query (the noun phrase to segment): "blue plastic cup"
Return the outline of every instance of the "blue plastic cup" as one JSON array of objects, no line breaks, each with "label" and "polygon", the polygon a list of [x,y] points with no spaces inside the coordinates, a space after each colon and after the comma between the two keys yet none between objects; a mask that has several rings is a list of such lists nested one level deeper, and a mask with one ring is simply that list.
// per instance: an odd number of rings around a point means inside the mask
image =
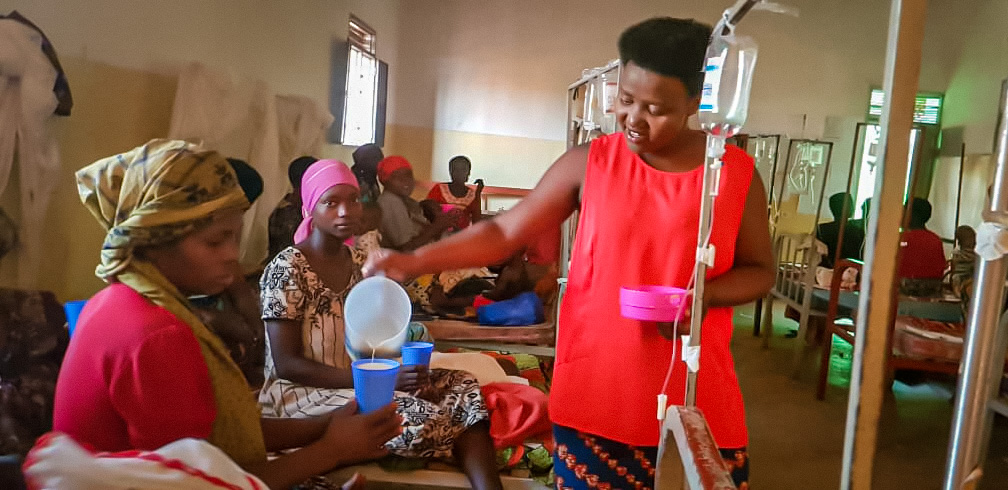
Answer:
[{"label": "blue plastic cup", "polygon": [[74,301],[69,301],[64,304],[64,309],[68,327],[69,336],[72,337],[76,327],[77,321],[82,310],[87,301],[88,300],[78,300]]},{"label": "blue plastic cup", "polygon": [[428,365],[435,344],[428,342],[406,342],[401,349],[402,361],[402,365]]},{"label": "blue plastic cup", "polygon": [[394,360],[382,359],[361,359],[351,364],[356,399],[361,413],[369,413],[385,406],[392,402],[400,364]]}]

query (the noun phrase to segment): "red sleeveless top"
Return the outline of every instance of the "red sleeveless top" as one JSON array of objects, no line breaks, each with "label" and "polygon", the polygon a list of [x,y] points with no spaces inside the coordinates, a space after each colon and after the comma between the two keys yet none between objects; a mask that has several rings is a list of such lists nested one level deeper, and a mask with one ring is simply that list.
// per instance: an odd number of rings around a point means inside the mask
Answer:
[{"label": "red sleeveless top", "polygon": [[[554,423],[631,445],[652,447],[658,444],[657,400],[672,356],[673,344],[658,333],[654,323],[623,318],[619,311],[619,288],[624,285],[663,285],[686,287],[691,277],[694,264],[704,166],[685,172],[665,172],[651,167],[628,148],[620,132],[592,141],[582,192],[582,201],[567,286],[560,310],[555,369],[550,399],[550,416]],[[744,409],[729,347],[732,330],[732,308],[710,308],[703,325],[696,405],[703,411],[718,447],[736,448],[748,445]],[[716,261],[706,276],[713,279],[732,268],[735,244],[754,167],[753,160],[737,147],[727,146],[714,210],[712,242],[716,247]],[[684,404],[686,366],[678,359],[668,389],[669,404]],[[681,345],[677,347],[677,358],[681,357]]]}]

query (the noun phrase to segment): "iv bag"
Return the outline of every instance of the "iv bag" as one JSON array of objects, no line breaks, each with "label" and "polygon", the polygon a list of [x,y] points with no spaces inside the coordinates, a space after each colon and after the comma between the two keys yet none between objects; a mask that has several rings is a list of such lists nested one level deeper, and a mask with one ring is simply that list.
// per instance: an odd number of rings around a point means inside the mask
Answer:
[{"label": "iv bag", "polygon": [[723,25],[719,23],[707,50],[704,68],[705,73],[698,116],[699,123],[704,131],[712,135],[727,138],[736,134],[746,122],[752,76],[756,62],[758,47],[751,38],[744,36],[737,36],[732,32],[721,34]]},{"label": "iv bag", "polygon": [[599,84],[601,88],[596,90],[601,94],[600,100],[601,104],[601,131],[606,134],[610,134],[616,131],[616,126],[615,103],[617,96],[617,90],[618,84],[615,71],[611,71],[602,73],[599,78]]}]

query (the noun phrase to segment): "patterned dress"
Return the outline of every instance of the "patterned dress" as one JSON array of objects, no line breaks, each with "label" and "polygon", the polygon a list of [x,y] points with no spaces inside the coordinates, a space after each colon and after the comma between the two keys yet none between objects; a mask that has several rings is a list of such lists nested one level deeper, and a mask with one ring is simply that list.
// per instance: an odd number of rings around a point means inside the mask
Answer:
[{"label": "patterned dress", "polygon": [[455,196],[451,191],[448,183],[440,183],[433,186],[426,197],[444,205],[449,205],[468,211],[460,216],[455,226],[455,230],[460,230],[471,225],[471,212],[478,211],[482,203],[476,199],[476,192],[473,187],[467,186],[466,196],[460,197]]},{"label": "patterned dress", "polygon": [[[326,287],[312,269],[304,255],[297,248],[289,247],[278,254],[265,269],[260,284],[263,320],[292,320],[302,324],[302,340],[305,358],[333,367],[349,369],[351,360],[345,346],[343,311],[345,299],[351,287],[361,280],[360,267],[366,256],[358,251],[350,249],[356,266],[346,290],[335,292]],[[389,451],[399,456],[449,458],[455,437],[470,426],[489,418],[476,378],[463,371],[431,370],[429,386],[414,393],[395,392],[399,415],[403,418],[403,433],[385,444]],[[355,396],[352,388],[339,389],[308,387],[278,377],[271,353],[270,341],[267,335],[266,346],[265,382],[259,396],[260,407],[264,416],[300,418],[325,414],[348,403]]]}]

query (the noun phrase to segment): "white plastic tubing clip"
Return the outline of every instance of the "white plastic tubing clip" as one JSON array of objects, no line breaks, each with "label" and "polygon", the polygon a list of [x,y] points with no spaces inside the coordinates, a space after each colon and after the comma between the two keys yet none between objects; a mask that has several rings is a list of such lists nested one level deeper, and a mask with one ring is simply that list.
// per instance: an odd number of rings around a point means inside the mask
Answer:
[{"label": "white plastic tubing clip", "polygon": [[710,169],[713,173],[713,184],[710,190],[710,195],[716,197],[719,193],[721,177],[721,169],[723,166],[723,161],[719,158],[711,164]]},{"label": "white plastic tubing clip", "polygon": [[714,244],[710,244],[706,247],[698,247],[695,259],[698,262],[704,263],[708,267],[713,267],[715,259],[716,254],[716,250]]},{"label": "white plastic tubing clip", "polygon": [[668,398],[666,394],[662,393],[657,395],[657,399],[658,403],[657,406],[657,419],[660,421],[664,421],[667,409],[667,404]]},{"label": "white plastic tubing clip", "polygon": [[689,346],[690,336],[686,335],[681,336],[682,342],[682,359],[685,363],[689,371],[695,373],[699,371],[700,350],[700,346]]}]

